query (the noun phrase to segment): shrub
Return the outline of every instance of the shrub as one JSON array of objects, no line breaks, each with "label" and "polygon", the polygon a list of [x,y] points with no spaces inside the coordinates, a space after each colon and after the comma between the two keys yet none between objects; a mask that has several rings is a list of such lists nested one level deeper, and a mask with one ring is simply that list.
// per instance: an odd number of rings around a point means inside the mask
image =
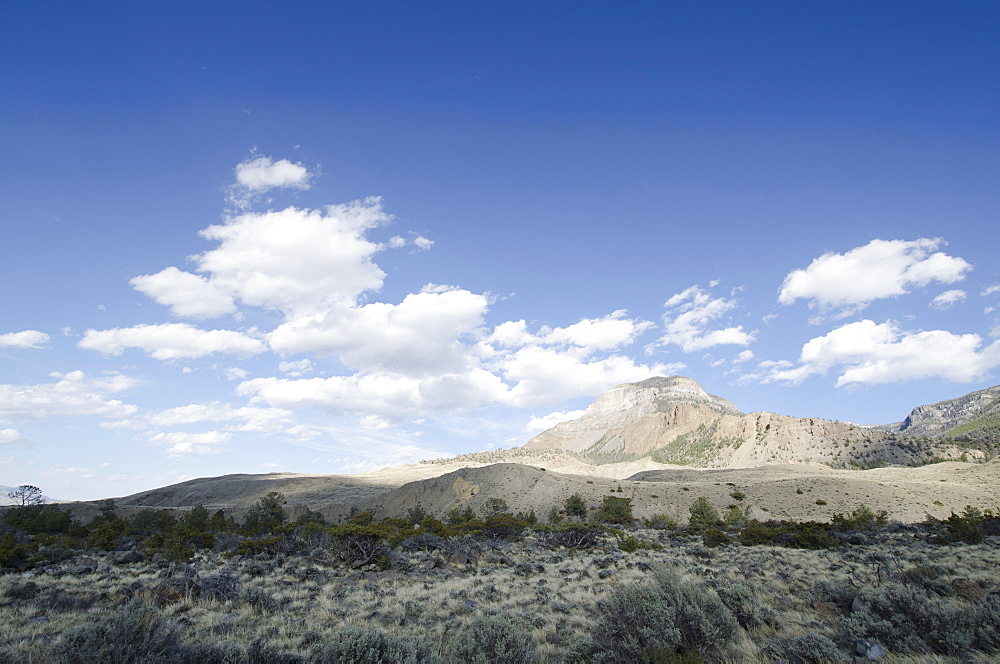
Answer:
[{"label": "shrub", "polygon": [[708,528],[702,532],[702,537],[704,545],[710,548],[714,548],[724,544],[728,544],[732,542],[732,539],[723,532],[717,528]]},{"label": "shrub", "polygon": [[487,519],[481,533],[490,538],[510,540],[519,539],[523,532],[528,526],[528,522],[518,519],[510,514],[502,513],[493,516]]},{"label": "shrub", "polygon": [[630,553],[634,552],[640,549],[657,549],[661,548],[658,544],[652,543],[639,538],[633,535],[624,532],[620,530],[614,529],[612,533],[618,542],[620,550]]},{"label": "shrub", "polygon": [[58,661],[79,662],[156,662],[175,661],[180,653],[180,645],[176,630],[170,626],[152,610],[144,608],[137,604],[130,604],[106,617],[68,629],[54,645],[51,653]]},{"label": "shrub", "polygon": [[240,595],[242,584],[237,575],[229,571],[223,570],[216,574],[208,575],[200,578],[198,582],[201,588],[201,598],[208,600],[225,601],[234,599]]},{"label": "shrub", "polygon": [[643,527],[651,529],[662,530],[675,530],[679,527],[676,521],[667,515],[663,514],[655,514],[650,517],[642,519]]},{"label": "shrub", "polygon": [[[862,638],[877,642],[893,650],[910,651],[919,653],[934,652],[946,654],[956,654],[979,645],[982,637],[990,638],[987,633],[977,634],[980,620],[986,619],[988,624],[989,603],[975,603],[961,607],[940,598],[928,595],[923,589],[890,582],[877,588],[863,588],[858,595],[862,607],[845,618],[843,624],[848,634],[854,638]],[[993,627],[1000,628],[1000,613]]]},{"label": "shrub", "polygon": [[864,531],[871,530],[879,526],[885,525],[888,521],[888,513],[884,510],[875,512],[863,504],[862,504],[848,516],[836,513],[831,518],[831,523],[833,527],[839,530],[847,530]]},{"label": "shrub", "polygon": [[599,616],[584,655],[599,661],[668,661],[679,656],[722,656],[733,641],[738,625],[733,615],[713,591],[684,580],[668,568],[656,568],[653,574],[654,584],[619,586],[605,599],[598,602]]},{"label": "shrub", "polygon": [[505,513],[509,510],[509,505],[504,499],[496,497],[492,497],[487,499],[480,508],[483,516],[488,518]]},{"label": "shrub", "polygon": [[251,586],[252,587],[245,587],[239,594],[239,599],[245,603],[259,610],[267,612],[274,612],[280,609],[281,603],[269,593],[263,589]]},{"label": "shrub", "polygon": [[359,525],[352,523],[331,527],[329,531],[331,536],[331,548],[334,554],[346,565],[356,568],[368,564],[377,564],[382,567],[388,566],[387,547],[391,532],[385,527],[370,525]]},{"label": "shrub", "polygon": [[533,661],[536,652],[527,625],[502,613],[477,618],[469,625],[461,630],[448,641],[447,648],[450,657],[457,661],[473,664],[519,664]]},{"label": "shrub", "polygon": [[763,625],[774,624],[776,620],[774,612],[762,603],[751,585],[744,581],[737,581],[717,586],[716,591],[720,599],[733,614],[740,626],[746,629],[753,629]]},{"label": "shrub", "polygon": [[848,663],[852,661],[845,653],[841,652],[830,638],[814,632],[808,632],[779,644],[780,656],[788,660],[805,664],[833,664]]},{"label": "shrub", "polygon": [[747,546],[760,545],[774,545],[792,548],[809,549],[813,550],[832,547],[836,544],[836,539],[829,533],[827,524],[809,521],[803,522],[770,521],[762,522],[754,520],[749,522],[741,532],[739,538],[741,543]]},{"label": "shrub", "polygon": [[360,628],[347,628],[337,634],[323,649],[319,658],[320,663],[353,664],[386,663],[415,664],[435,661],[429,645],[420,641],[413,641],[375,630]]},{"label": "shrub", "polygon": [[553,547],[562,546],[573,549],[584,549],[597,545],[600,534],[604,532],[604,527],[597,524],[577,522],[569,522],[549,525],[540,530],[548,545]]}]

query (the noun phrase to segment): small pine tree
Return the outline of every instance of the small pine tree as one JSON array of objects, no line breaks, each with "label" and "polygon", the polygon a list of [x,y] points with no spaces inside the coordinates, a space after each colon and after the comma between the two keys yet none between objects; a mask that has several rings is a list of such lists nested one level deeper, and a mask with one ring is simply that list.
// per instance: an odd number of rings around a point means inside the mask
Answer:
[{"label": "small pine tree", "polygon": [[699,497],[689,508],[690,515],[689,528],[692,532],[701,532],[709,528],[717,528],[724,523],[718,512],[705,497]]},{"label": "small pine tree", "polygon": [[586,517],[587,508],[584,500],[579,493],[575,493],[567,498],[564,504],[564,510],[567,516],[581,519]]}]

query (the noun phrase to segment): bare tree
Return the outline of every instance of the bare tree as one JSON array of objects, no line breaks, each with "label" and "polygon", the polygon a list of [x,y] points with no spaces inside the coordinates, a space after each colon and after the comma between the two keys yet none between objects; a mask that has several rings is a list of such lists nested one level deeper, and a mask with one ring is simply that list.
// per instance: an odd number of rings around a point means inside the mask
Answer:
[{"label": "bare tree", "polygon": [[42,494],[42,490],[36,486],[24,484],[13,490],[8,492],[7,496],[18,509],[19,511],[27,507],[39,506],[45,503],[45,499]]}]

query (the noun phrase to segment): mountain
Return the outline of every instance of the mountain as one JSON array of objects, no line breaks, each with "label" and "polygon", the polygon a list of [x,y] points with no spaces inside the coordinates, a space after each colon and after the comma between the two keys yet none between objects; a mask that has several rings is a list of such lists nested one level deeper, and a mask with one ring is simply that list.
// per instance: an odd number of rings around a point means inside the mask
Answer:
[{"label": "mountain", "polygon": [[[849,512],[862,502],[906,521],[920,520],[927,513],[941,518],[966,505],[992,506],[1000,476],[1000,463],[927,463],[949,459],[986,460],[995,458],[1000,444],[1000,386],[915,409],[904,422],[870,428],[815,418],[795,418],[767,412],[742,413],[735,404],[709,393],[688,377],[673,376],[620,385],[599,396],[580,418],[557,425],[519,448],[481,452],[352,475],[308,475],[277,473],[200,478],[116,499],[119,512],[125,516],[144,508],[185,509],[200,504],[239,515],[272,490],[284,494],[289,511],[302,504],[337,522],[356,509],[371,509],[379,516],[399,516],[417,504],[439,518],[452,509],[469,507],[478,512],[489,498],[501,498],[513,512],[534,510],[541,517],[577,492],[593,507],[610,493],[633,499],[636,517],[666,514],[682,522],[693,499],[703,495],[719,508],[728,504],[738,490],[760,512],[759,517],[827,520],[833,512]],[[97,512],[97,503],[69,503],[77,517],[86,520]]]},{"label": "mountain", "polygon": [[[580,418],[559,424],[531,439],[523,448],[533,450],[563,450],[576,453],[595,463],[620,462],[648,458],[658,463],[706,468],[728,468],[751,467],[771,463],[822,463],[836,467],[869,467],[888,464],[919,465],[931,459],[989,458],[995,455],[983,446],[941,436],[939,432],[992,435],[994,441],[1000,424],[1000,386],[938,404],[916,408],[904,424],[879,427],[864,427],[849,423],[815,418],[796,418],[768,412],[743,413],[732,403],[707,392],[696,382],[683,376],[651,378],[640,382],[620,385],[599,396]],[[936,433],[918,441],[907,430]]]},{"label": "mountain", "polygon": [[914,408],[906,419],[897,425],[887,425],[886,430],[910,436],[928,436],[932,437],[991,441],[995,442],[1000,436],[1000,385],[970,393],[964,396]]}]

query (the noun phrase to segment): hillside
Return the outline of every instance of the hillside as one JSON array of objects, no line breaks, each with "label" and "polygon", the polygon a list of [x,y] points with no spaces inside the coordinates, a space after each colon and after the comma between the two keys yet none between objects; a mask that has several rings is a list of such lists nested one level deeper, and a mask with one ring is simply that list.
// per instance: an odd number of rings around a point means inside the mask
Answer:
[{"label": "hillside", "polygon": [[[814,418],[796,418],[765,412],[744,414],[732,403],[708,393],[692,380],[677,376],[621,385],[599,396],[582,417],[545,431],[520,448],[482,452],[351,475],[308,475],[278,473],[200,478],[116,499],[125,514],[147,507],[184,509],[199,504],[240,514],[272,490],[284,494],[290,509],[301,504],[339,521],[355,510],[372,509],[380,516],[397,516],[418,503],[438,517],[453,509],[470,507],[477,512],[490,497],[505,500],[512,511],[543,515],[577,492],[594,508],[610,492],[632,499],[637,517],[661,513],[683,521],[694,498],[704,496],[721,509],[734,502],[737,491],[763,517],[827,520],[833,512],[849,511],[862,502],[907,521],[921,520],[927,514],[942,517],[969,504],[994,508],[1000,463],[927,463],[947,459],[986,460],[996,455],[1000,387],[915,409],[905,422],[871,428]],[[85,519],[97,512],[94,503],[76,503],[73,511]],[[916,467],[879,468],[888,464]]]},{"label": "hillside", "polygon": [[562,450],[576,453],[596,464],[647,459],[660,463],[703,468],[730,468],[753,467],[770,463],[820,463],[843,468],[865,468],[891,464],[920,465],[931,459],[960,459],[983,460],[995,456],[995,445],[1000,429],[1000,386],[938,404],[916,408],[904,424],[869,427],[817,418],[796,418],[768,412],[742,413],[734,404],[709,393],[691,379],[675,375],[620,385],[599,396],[580,418],[559,424],[531,439],[523,448],[533,450]]}]

